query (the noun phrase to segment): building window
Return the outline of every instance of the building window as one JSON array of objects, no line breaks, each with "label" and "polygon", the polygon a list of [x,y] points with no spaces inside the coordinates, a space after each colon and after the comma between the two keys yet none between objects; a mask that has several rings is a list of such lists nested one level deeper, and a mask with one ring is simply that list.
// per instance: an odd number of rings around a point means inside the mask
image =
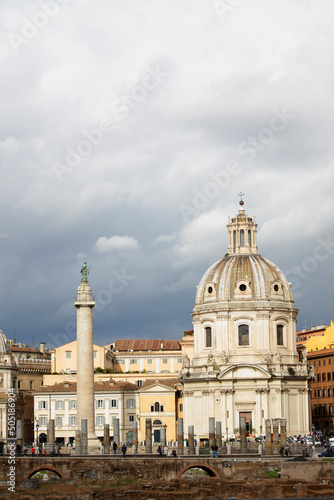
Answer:
[{"label": "building window", "polygon": [[99,414],[96,418],[96,425],[104,425],[105,421],[105,417],[100,415]]},{"label": "building window", "polygon": [[65,353],[65,357],[66,359],[70,359],[71,357],[72,352],[70,351],[66,351]]},{"label": "building window", "polygon": [[76,426],[77,422],[77,417],[75,416],[70,416],[69,420],[70,426]]},{"label": "building window", "polygon": [[39,401],[39,409],[47,409],[47,401]]},{"label": "building window", "polygon": [[183,404],[180,404],[180,412],[183,412]]},{"label": "building window", "polygon": [[39,425],[42,426],[46,426],[46,417],[40,417],[39,420]]},{"label": "building window", "polygon": [[151,405],[151,412],[163,412],[164,410],[164,406],[159,403],[160,402],[155,402],[154,405]]},{"label": "building window", "polygon": [[238,326],[238,332],[239,346],[249,346],[249,326],[245,324],[243,324]]},{"label": "building window", "polygon": [[64,409],[64,401],[62,400],[57,400],[55,406],[56,410],[60,409]]},{"label": "building window", "polygon": [[135,416],[133,415],[129,415],[129,423],[131,423],[135,421]]},{"label": "building window", "polygon": [[323,365],[326,365],[326,361],[327,360],[323,359]]},{"label": "building window", "polygon": [[76,409],[77,407],[76,403],[78,402],[75,400],[70,400],[69,403],[69,409]]},{"label": "building window", "polygon": [[70,368],[66,368],[66,374],[70,374],[71,373],[71,369]]},{"label": "building window", "polygon": [[329,406],[329,415],[333,415],[333,407],[331,406]]},{"label": "building window", "polygon": [[284,345],[283,340],[283,325],[278,325],[276,326],[277,340],[277,344],[278,346],[282,346]]},{"label": "building window", "polygon": [[163,358],[162,363],[164,364],[168,364],[168,359],[167,358]]},{"label": "building window", "polygon": [[110,400],[111,409],[112,408],[117,408],[117,400],[115,399],[114,399]]},{"label": "building window", "polygon": [[248,242],[249,246],[253,246],[251,244],[251,230],[248,230]]},{"label": "building window", "polygon": [[235,254],[236,248],[236,232],[234,229],[233,234],[233,251]]},{"label": "building window", "polygon": [[118,359],[117,362],[117,364],[121,365],[124,364],[124,360],[122,359]]},{"label": "building window", "polygon": [[177,362],[178,364],[182,364],[182,361],[183,363],[182,357],[177,357]]},{"label": "building window", "polygon": [[135,408],[136,404],[135,406],[135,399],[127,399],[127,408]]},{"label": "building window", "polygon": [[59,416],[57,418],[56,416],[55,423],[55,424],[57,427],[61,427],[62,425],[62,418],[63,417]]},{"label": "building window", "polygon": [[328,372],[327,375],[327,380],[330,381],[331,381],[332,377],[330,376],[332,375],[331,372]]},{"label": "building window", "polygon": [[318,390],[314,389],[314,396],[316,399],[317,395],[317,391]]},{"label": "building window", "polygon": [[98,400],[96,400],[96,408],[105,408],[104,400],[100,399]]},{"label": "building window", "polygon": [[324,405],[323,410],[323,415],[326,416],[327,416],[327,407],[328,406]]},{"label": "building window", "polygon": [[240,246],[243,247],[245,246],[245,236],[243,228],[241,231],[240,229]]},{"label": "building window", "polygon": [[323,392],[323,397],[327,397],[327,391],[324,387]]},{"label": "building window", "polygon": [[320,389],[318,389],[318,397],[321,398],[322,396],[322,390]]},{"label": "building window", "polygon": [[130,362],[130,364],[137,364],[137,359],[131,359]]},{"label": "building window", "polygon": [[34,381],[29,381],[29,389],[32,390],[34,389]]},{"label": "building window", "polygon": [[141,380],[137,380],[136,383],[138,387],[142,387],[143,383],[143,381]]},{"label": "building window", "polygon": [[97,351],[93,351],[93,356],[95,360],[97,357]]},{"label": "building window", "polygon": [[328,388],[328,397],[332,397],[332,388]]},{"label": "building window", "polygon": [[206,327],[205,330],[205,347],[212,347],[212,331],[211,327]]},{"label": "building window", "polygon": [[153,359],[152,358],[148,358],[147,360],[147,364],[153,364]]},{"label": "building window", "polygon": [[20,379],[18,382],[18,389],[21,389],[22,387],[22,382]]},{"label": "building window", "polygon": [[331,358],[328,359],[328,364],[331,365]]},{"label": "building window", "polygon": [[320,382],[321,380],[321,375],[319,372],[317,375],[317,381]]},{"label": "building window", "polygon": [[325,381],[326,381],[326,373],[323,373],[322,376],[322,380]]}]

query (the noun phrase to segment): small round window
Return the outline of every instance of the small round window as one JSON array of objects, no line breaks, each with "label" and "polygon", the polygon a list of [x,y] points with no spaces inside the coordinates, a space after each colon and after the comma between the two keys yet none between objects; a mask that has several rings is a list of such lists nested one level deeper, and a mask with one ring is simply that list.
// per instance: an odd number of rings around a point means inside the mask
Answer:
[{"label": "small round window", "polygon": [[240,284],[239,286],[239,290],[242,292],[246,291],[247,288],[245,284]]},{"label": "small round window", "polygon": [[277,292],[279,291],[279,287],[276,283],[274,286],[274,291]]},{"label": "small round window", "polygon": [[210,285],[208,288],[208,292],[210,295],[213,291],[213,289]]}]

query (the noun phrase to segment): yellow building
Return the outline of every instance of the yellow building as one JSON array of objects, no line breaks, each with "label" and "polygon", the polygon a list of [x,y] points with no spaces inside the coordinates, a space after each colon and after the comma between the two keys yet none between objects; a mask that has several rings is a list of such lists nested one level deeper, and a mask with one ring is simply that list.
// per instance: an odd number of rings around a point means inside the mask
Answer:
[{"label": "yellow building", "polygon": [[[60,374],[64,373],[67,374],[76,373],[77,369],[77,340],[74,341],[54,349],[51,355],[51,372]],[[102,347],[94,344],[93,347],[94,365],[94,369],[99,368],[112,371],[114,366],[113,362],[114,356],[107,347]]]}]

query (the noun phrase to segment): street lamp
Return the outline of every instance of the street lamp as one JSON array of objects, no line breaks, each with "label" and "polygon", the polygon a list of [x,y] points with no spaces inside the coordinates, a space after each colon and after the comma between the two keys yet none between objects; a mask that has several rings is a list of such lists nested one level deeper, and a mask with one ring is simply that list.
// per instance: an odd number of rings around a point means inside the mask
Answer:
[{"label": "street lamp", "polygon": [[228,427],[226,427],[226,441],[228,444]]},{"label": "street lamp", "polygon": [[166,433],[167,425],[165,424],[163,425],[164,431],[164,444],[165,448],[167,444],[167,438]]},{"label": "street lamp", "polygon": [[262,425],[260,425],[260,430],[261,442],[262,440]]}]

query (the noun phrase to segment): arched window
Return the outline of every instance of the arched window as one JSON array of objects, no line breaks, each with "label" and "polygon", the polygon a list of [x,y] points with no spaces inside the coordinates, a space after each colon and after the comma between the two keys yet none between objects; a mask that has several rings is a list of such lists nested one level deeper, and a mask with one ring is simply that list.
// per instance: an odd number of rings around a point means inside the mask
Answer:
[{"label": "arched window", "polygon": [[250,247],[252,246],[251,241],[251,230],[248,230],[248,243]]},{"label": "arched window", "polygon": [[150,408],[151,410],[151,412],[163,412],[164,410],[164,406],[159,403],[160,402],[155,402],[153,406],[152,404]]},{"label": "arched window", "polygon": [[282,346],[284,345],[283,340],[283,332],[284,328],[283,325],[278,325],[277,324],[276,329],[277,344],[278,346]]},{"label": "arched window", "polygon": [[157,419],[153,421],[153,425],[162,425],[162,421]]},{"label": "arched window", "polygon": [[240,246],[243,247],[245,246],[245,236],[243,228],[241,231],[240,229]]},{"label": "arched window", "polygon": [[245,324],[243,324],[238,326],[238,338],[239,346],[248,346],[249,344],[249,326]]},{"label": "arched window", "polygon": [[211,327],[206,327],[205,330],[205,346],[208,347],[212,347],[212,331]]}]

